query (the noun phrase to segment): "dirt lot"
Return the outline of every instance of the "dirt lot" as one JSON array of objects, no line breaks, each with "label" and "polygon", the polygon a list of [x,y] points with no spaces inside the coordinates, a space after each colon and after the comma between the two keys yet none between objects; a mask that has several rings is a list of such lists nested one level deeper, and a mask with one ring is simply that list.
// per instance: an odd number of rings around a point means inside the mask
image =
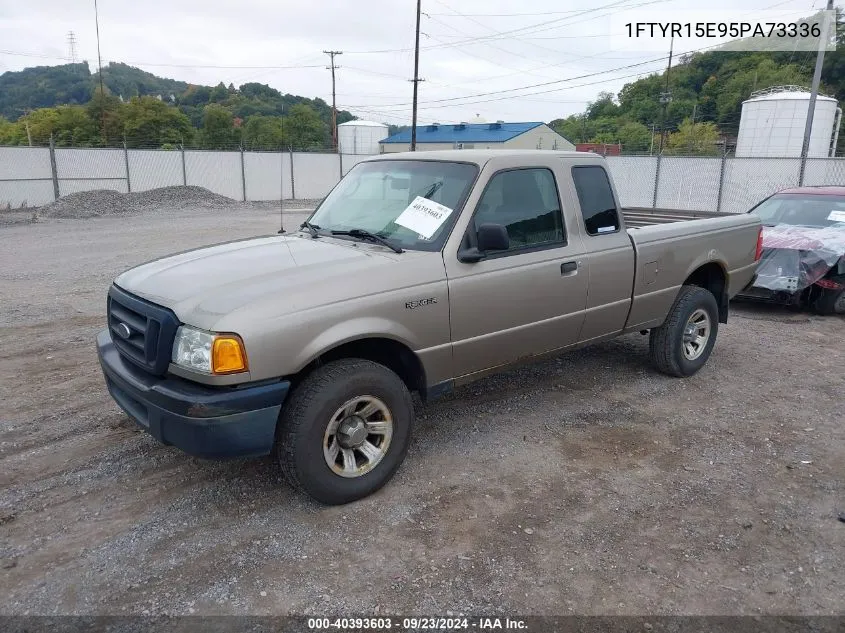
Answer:
[{"label": "dirt lot", "polygon": [[392,483],[369,499],[345,507],[323,508],[290,492],[271,460],[208,462],[192,459],[138,431],[107,395],[95,356],[93,337],[104,325],[105,289],[120,270],[175,250],[277,230],[279,217],[268,209],[242,206],[232,210],[173,211],[117,218],[58,220],[0,228],[0,577],[1,612],[8,614],[257,614],[476,613],[567,614],[841,614],[845,526],[836,516],[845,506],[845,322],[764,307],[737,306],[706,368],[692,379],[678,380],[656,374],[646,363],[647,338],[635,335],[480,382],[445,400],[418,407],[419,419],[409,457]]}]

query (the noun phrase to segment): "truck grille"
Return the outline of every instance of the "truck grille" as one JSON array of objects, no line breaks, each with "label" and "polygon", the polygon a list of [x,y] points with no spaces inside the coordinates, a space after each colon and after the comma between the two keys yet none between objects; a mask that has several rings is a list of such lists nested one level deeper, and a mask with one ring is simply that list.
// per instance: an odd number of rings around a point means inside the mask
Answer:
[{"label": "truck grille", "polygon": [[170,310],[141,299],[124,291],[113,284],[108,293],[107,308],[108,325],[111,337],[117,349],[124,358],[150,373],[161,375],[165,373],[170,362],[174,336],[179,323],[178,319]]}]

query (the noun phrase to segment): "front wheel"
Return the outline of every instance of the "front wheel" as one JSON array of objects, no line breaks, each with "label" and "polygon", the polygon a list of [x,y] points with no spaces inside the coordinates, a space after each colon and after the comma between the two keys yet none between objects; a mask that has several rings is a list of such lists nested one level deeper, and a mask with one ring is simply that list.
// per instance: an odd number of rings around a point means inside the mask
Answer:
[{"label": "front wheel", "polygon": [[342,359],[318,368],[299,384],[282,410],[276,433],[276,455],[287,481],[294,487],[322,503],[336,505],[354,501],[375,492],[390,480],[404,459],[410,440],[413,417],[413,404],[407,388],[396,374],[380,364],[360,359]]},{"label": "front wheel", "polygon": [[678,377],[691,376],[704,366],[712,351],[718,331],[718,306],[714,295],[708,290],[695,286],[683,286],[663,325],[650,331],[650,357],[657,369],[663,373]]}]

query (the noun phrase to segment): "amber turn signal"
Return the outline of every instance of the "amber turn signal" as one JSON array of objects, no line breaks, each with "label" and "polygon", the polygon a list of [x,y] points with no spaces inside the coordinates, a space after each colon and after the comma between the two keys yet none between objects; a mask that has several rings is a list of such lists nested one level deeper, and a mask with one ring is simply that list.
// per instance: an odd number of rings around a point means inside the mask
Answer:
[{"label": "amber turn signal", "polygon": [[215,336],[212,348],[211,366],[213,374],[227,374],[245,371],[247,370],[247,359],[242,340],[238,336],[229,334]]}]

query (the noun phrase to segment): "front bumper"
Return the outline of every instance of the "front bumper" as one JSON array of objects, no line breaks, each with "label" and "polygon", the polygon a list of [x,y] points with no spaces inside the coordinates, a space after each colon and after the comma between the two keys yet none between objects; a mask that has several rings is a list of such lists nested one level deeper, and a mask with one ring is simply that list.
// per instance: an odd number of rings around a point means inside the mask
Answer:
[{"label": "front bumper", "polygon": [[282,404],[290,388],[288,380],[243,387],[213,388],[172,376],[162,378],[152,375],[125,361],[115,347],[107,330],[103,330],[96,338],[99,359],[109,392],[118,405],[142,428],[164,444],[175,446],[192,455],[207,458],[217,458],[268,455],[272,449],[277,421]]}]

